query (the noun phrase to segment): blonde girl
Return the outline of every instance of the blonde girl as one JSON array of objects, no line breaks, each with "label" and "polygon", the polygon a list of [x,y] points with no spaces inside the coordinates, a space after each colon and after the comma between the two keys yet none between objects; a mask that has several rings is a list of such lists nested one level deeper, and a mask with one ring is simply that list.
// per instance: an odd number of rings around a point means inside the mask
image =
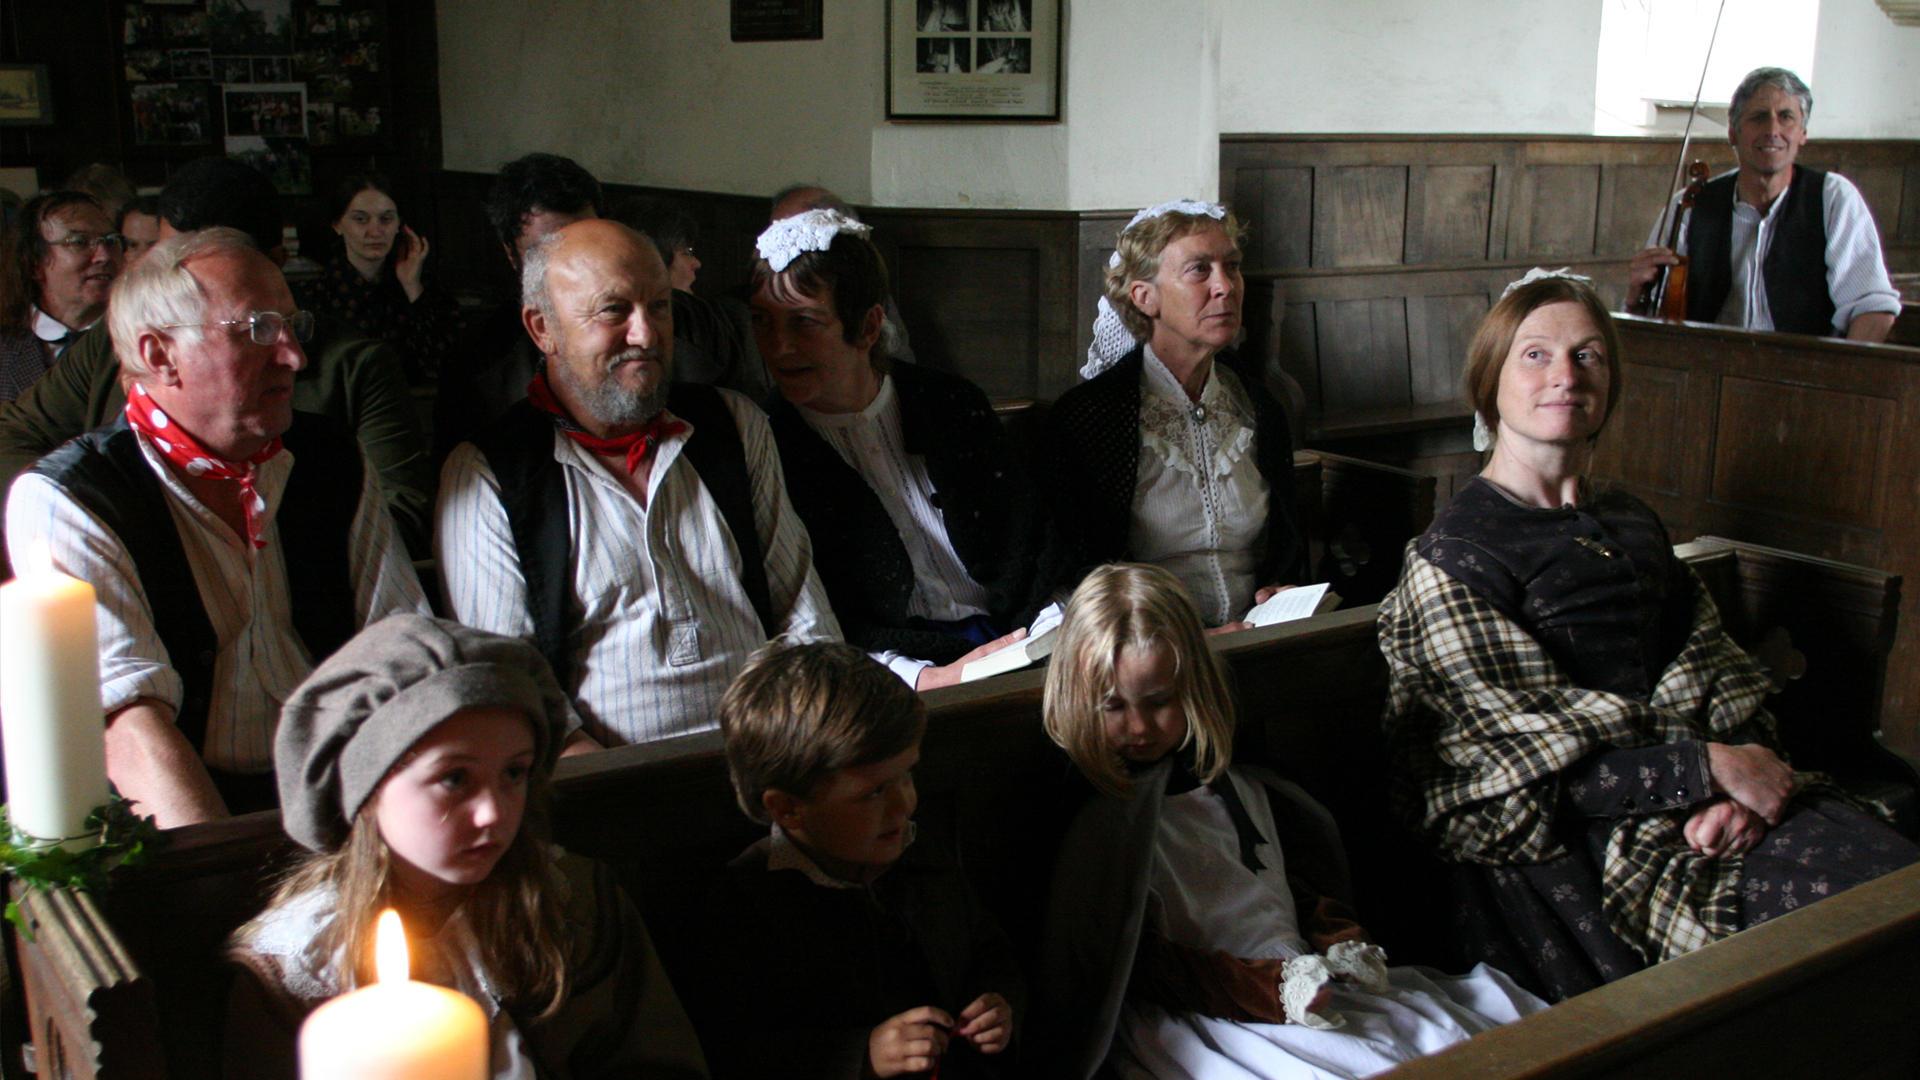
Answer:
[{"label": "blonde girl", "polygon": [[1056,861],[1036,1025],[1059,1034],[1044,1050],[1049,1075],[1093,1076],[1104,1064],[1123,1077],[1208,1075],[1231,1066],[1264,1077],[1366,1076],[1545,1006],[1490,967],[1457,978],[1412,968],[1392,968],[1347,911],[1347,867],[1332,820],[1303,790],[1260,769],[1232,765],[1234,714],[1221,661],[1208,646],[1199,615],[1173,575],[1154,566],[1102,566],[1073,595],[1047,677],[1045,729],[1098,792],[1076,813]]}]

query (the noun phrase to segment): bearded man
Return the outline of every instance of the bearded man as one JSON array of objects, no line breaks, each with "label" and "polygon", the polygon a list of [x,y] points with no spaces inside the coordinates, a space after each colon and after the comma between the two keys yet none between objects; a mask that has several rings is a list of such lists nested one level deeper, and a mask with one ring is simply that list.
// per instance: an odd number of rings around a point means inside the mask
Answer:
[{"label": "bearded man", "polygon": [[766,416],[732,390],[672,382],[672,285],[665,264],[649,240],[618,222],[589,218],[561,228],[526,251],[522,273],[523,325],[544,358],[523,402],[448,457],[443,473],[435,542],[449,610],[463,624],[534,640],[567,688],[591,736],[609,745],[656,740],[715,727],[720,695],[754,649],[783,633],[798,641],[839,638],[839,631],[814,570],[809,539],[790,505]]}]

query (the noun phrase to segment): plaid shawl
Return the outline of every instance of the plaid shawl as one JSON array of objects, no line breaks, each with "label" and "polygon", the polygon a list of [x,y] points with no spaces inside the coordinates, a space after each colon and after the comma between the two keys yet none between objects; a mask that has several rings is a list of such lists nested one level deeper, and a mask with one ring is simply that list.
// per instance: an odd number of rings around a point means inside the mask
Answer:
[{"label": "plaid shawl", "polygon": [[[1567,854],[1554,832],[1561,772],[1593,751],[1692,740],[1762,744],[1780,753],[1774,723],[1761,704],[1770,687],[1764,672],[1723,630],[1716,606],[1704,585],[1694,579],[1694,613],[1689,636],[1646,702],[1575,686],[1530,634],[1463,584],[1415,553],[1410,544],[1401,583],[1379,608],[1378,639],[1389,665],[1390,691],[1384,721],[1391,739],[1398,808],[1448,861],[1494,865],[1542,862]],[[1615,819],[1606,838],[1601,869],[1604,915],[1613,931],[1651,961],[1680,955],[1738,930],[1741,857],[1708,858],[1693,853],[1681,832],[1691,810]]]}]

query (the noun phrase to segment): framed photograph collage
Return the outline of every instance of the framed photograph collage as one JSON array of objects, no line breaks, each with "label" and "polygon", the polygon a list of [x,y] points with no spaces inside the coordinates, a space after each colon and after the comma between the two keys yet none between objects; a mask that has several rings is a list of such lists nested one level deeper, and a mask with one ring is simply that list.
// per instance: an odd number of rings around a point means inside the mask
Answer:
[{"label": "framed photograph collage", "polygon": [[373,151],[389,144],[382,117],[390,111],[391,83],[384,50],[386,0],[146,0],[121,4],[120,59],[133,145],[164,155],[177,151],[182,157],[217,150],[250,163],[272,177],[283,195],[311,194],[313,149],[321,146]]},{"label": "framed photograph collage", "polygon": [[888,119],[896,120],[1058,121],[1060,114],[1060,0],[888,0]]}]

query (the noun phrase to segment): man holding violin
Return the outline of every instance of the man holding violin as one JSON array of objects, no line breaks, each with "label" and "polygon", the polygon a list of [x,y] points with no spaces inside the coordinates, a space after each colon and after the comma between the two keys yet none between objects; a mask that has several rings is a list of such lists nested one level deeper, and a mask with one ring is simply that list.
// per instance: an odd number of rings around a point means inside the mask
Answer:
[{"label": "man holding violin", "polygon": [[[1728,133],[1739,167],[1703,184],[1674,245],[1687,254],[1686,320],[1766,330],[1837,336],[1869,342],[1884,342],[1900,309],[1900,297],[1888,278],[1874,221],[1857,188],[1843,176],[1795,165],[1804,142],[1813,96],[1803,81],[1783,68],[1763,67],[1748,74],[1732,96]],[[1628,296],[1644,297],[1664,269],[1682,262],[1657,229],[1630,264]]]}]

